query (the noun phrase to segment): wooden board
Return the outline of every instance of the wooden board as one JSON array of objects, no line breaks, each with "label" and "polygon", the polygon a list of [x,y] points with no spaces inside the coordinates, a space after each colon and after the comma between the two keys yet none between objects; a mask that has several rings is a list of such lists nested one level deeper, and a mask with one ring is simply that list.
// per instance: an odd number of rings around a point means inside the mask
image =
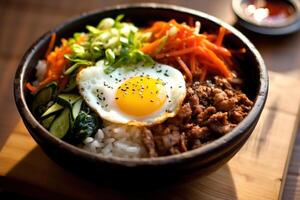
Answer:
[{"label": "wooden board", "polygon": [[6,191],[16,191],[31,196],[49,199],[63,199],[67,198],[78,199],[92,199],[96,198],[107,199],[139,199],[143,198],[152,199],[276,199],[280,198],[292,147],[294,140],[296,127],[298,119],[300,96],[299,87],[300,81],[286,77],[276,73],[270,73],[270,90],[267,103],[257,126],[249,140],[237,155],[223,167],[214,173],[206,177],[195,177],[193,181],[178,183],[175,185],[169,185],[157,188],[146,189],[142,191],[130,190],[125,191],[115,188],[96,185],[74,175],[59,166],[47,157],[32,139],[20,120],[15,127],[0,153],[0,183]]}]

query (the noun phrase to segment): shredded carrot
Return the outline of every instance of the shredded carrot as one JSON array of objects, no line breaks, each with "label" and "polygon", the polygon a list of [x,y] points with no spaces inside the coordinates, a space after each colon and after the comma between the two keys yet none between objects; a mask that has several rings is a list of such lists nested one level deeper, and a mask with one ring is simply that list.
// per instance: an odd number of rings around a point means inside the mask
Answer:
[{"label": "shredded carrot", "polygon": [[182,68],[186,74],[188,78],[188,80],[192,80],[193,78],[191,71],[189,69],[182,59],[178,56],[177,58],[176,56],[176,59],[179,64]]},{"label": "shredded carrot", "polygon": [[46,52],[45,57],[47,57],[54,47],[56,39],[56,33],[52,33],[48,47],[47,51]]},{"label": "shredded carrot", "polygon": [[208,41],[209,40],[211,42],[215,42],[217,38],[217,35],[213,34],[203,34],[206,35]]},{"label": "shredded carrot", "polygon": [[160,38],[165,35],[168,30],[169,30],[170,26],[169,24],[164,24],[166,25],[162,25],[164,26],[160,28],[159,33],[158,31],[155,35],[155,38]]},{"label": "shredded carrot", "polygon": [[219,29],[219,33],[216,40],[216,45],[221,46],[226,32],[226,29],[224,27],[220,27]]},{"label": "shredded carrot", "polygon": [[171,57],[180,56],[186,54],[191,53],[199,49],[199,47],[189,47],[191,48],[187,48],[175,51],[169,53],[159,54],[155,56],[155,57],[159,59],[165,57]]},{"label": "shredded carrot", "polygon": [[155,53],[158,49],[158,48],[162,42],[163,38],[161,38],[151,43],[148,43],[150,44],[144,46],[141,50],[142,51],[147,54],[150,54],[151,55]]},{"label": "shredded carrot", "polygon": [[26,83],[26,87],[29,91],[30,90],[31,93],[36,93],[37,89],[38,88],[34,86],[30,83],[28,82]]},{"label": "shredded carrot", "polygon": [[223,47],[215,45],[215,44],[208,41],[209,40],[204,40],[203,42],[207,48],[208,48],[216,53],[221,54],[219,55],[229,56],[229,57],[231,56],[231,52],[227,49]]},{"label": "shredded carrot", "polygon": [[[159,62],[169,64],[176,67],[184,73],[188,80],[193,80],[193,77],[197,77],[201,80],[204,80],[208,74],[216,74],[221,75],[227,78],[232,78],[232,72],[229,70],[235,66],[232,57],[232,53],[241,52],[245,50],[229,50],[222,45],[225,35],[227,31],[224,27],[220,27],[217,34],[207,33],[200,34],[193,24],[195,22],[190,18],[188,22],[189,26],[184,23],[180,24],[173,19],[168,22],[159,21],[154,23],[151,27],[143,30],[145,32],[150,32],[152,36],[149,40],[140,50],[145,53],[149,54]],[[161,39],[167,37],[167,41]]]},{"label": "shredded carrot", "polygon": [[208,49],[206,51],[208,57],[215,65],[215,69],[219,71],[224,77],[227,77],[232,78],[232,75],[230,71],[221,59],[217,57],[215,53]]},{"label": "shredded carrot", "polygon": [[205,68],[203,68],[202,73],[200,77],[200,80],[203,81],[206,79],[207,69]]},{"label": "shredded carrot", "polygon": [[[39,82],[37,86],[33,86],[29,83],[26,84],[26,87],[33,93],[35,93],[40,89],[44,87],[48,84],[53,81],[58,81],[58,80],[63,73],[64,68],[68,65],[68,60],[64,58],[64,55],[71,53],[71,48],[67,45],[67,40],[63,39],[62,39],[62,46],[58,47],[56,47],[53,51],[46,55],[47,71],[45,77],[42,81]],[[51,47],[54,42],[55,44],[55,41],[51,39],[48,50],[49,49],[53,49]],[[55,38],[55,35],[54,37],[51,38]]]},{"label": "shredded carrot", "polygon": [[230,49],[229,51],[234,54],[241,54],[246,53],[246,49],[245,48],[241,48],[241,49],[234,50]]},{"label": "shredded carrot", "polygon": [[[69,61],[64,57],[66,54],[70,54],[72,51],[66,39],[61,39],[61,46],[57,47],[54,48],[54,46],[56,38],[56,34],[54,33],[53,33],[50,40],[47,51],[45,55],[45,59],[47,64],[47,71],[43,80],[39,82],[37,86],[34,86],[30,83],[26,83],[26,85],[27,89],[31,91],[31,93],[35,93],[48,84],[53,81],[59,82],[58,83],[58,85],[60,90],[64,88],[67,82],[69,77],[65,75],[63,75],[63,71],[65,70],[68,65]],[[88,39],[86,34],[81,34],[77,39],[75,43],[80,44],[84,42]]]},{"label": "shredded carrot", "polygon": [[195,72],[196,68],[196,57],[194,53],[191,57],[191,73],[193,74]]}]

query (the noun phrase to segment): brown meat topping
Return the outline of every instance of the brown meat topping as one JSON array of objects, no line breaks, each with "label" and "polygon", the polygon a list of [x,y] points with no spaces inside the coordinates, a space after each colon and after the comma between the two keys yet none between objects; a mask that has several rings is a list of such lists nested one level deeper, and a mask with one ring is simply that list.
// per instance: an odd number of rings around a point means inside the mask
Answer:
[{"label": "brown meat topping", "polygon": [[205,82],[195,82],[191,85],[187,85],[187,94],[185,99],[181,108],[176,116],[167,120],[161,124],[150,127],[144,129],[143,134],[143,141],[149,153],[149,157],[161,156],[165,155],[176,154],[200,147],[224,135],[232,130],[240,122],[245,118],[253,106],[253,102],[247,98],[247,96],[238,89],[238,87],[232,84],[227,79],[216,76],[212,80],[208,80]]},{"label": "brown meat topping", "polygon": [[152,157],[156,157],[157,155],[155,148],[155,143],[153,139],[153,136],[151,130],[145,128],[142,132],[143,136],[143,141],[148,151],[149,156]]}]

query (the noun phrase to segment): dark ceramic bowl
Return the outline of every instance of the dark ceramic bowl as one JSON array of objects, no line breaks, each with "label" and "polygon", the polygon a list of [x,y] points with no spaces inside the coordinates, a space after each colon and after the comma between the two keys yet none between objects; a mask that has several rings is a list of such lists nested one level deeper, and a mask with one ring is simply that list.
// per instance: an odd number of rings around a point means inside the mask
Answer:
[{"label": "dark ceramic bowl", "polygon": [[[17,107],[25,125],[32,136],[49,157],[65,167],[88,176],[98,177],[102,177],[106,175],[127,176],[144,178],[145,176],[152,177],[174,175],[178,176],[195,172],[202,174],[206,174],[218,168],[224,164],[234,155],[235,155],[247,140],[256,125],[264,106],[266,100],[268,89],[268,77],[266,67],[260,54],[249,40],[242,34],[238,30],[216,18],[202,12],[197,11],[175,6],[156,4],[136,4],[132,5],[125,5],[84,14],[67,22],[60,26],[48,32],[35,42],[26,53],[21,61],[15,76],[14,85],[14,94]],[[225,46],[236,49],[243,47],[248,50],[244,58],[239,61],[246,75],[244,91],[255,103],[252,109],[246,118],[232,131],[226,135],[203,147],[187,152],[181,154],[164,157],[136,159],[112,158],[107,158],[89,153],[63,141],[53,136],[44,128],[38,122],[34,117],[29,109],[30,101],[29,94],[25,87],[27,81],[32,80],[36,65],[39,59],[43,59],[52,32],[56,32],[58,38],[68,38],[75,32],[84,31],[87,24],[96,25],[99,20],[105,17],[114,17],[122,13],[126,15],[126,20],[130,20],[139,26],[147,25],[148,22],[155,20],[169,20],[174,18],[180,22],[188,21],[191,17],[201,22],[201,31],[214,32],[218,31],[219,27],[223,26],[233,33],[225,37]]]}]

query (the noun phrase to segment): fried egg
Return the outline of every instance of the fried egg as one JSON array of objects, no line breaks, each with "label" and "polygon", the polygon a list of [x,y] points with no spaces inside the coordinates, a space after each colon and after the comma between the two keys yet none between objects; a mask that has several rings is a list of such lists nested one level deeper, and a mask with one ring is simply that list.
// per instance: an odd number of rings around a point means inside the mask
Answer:
[{"label": "fried egg", "polygon": [[147,67],[142,65],[128,68],[118,68],[109,74],[105,73],[105,66],[103,61],[99,61],[95,66],[89,67],[84,69],[79,72],[76,78],[80,93],[89,107],[98,113],[101,118],[110,122],[115,123],[139,126],[146,126],[161,123],[168,118],[176,115],[186,95],[186,89],[184,77],[180,71],[170,66],[157,63],[155,65]]}]

